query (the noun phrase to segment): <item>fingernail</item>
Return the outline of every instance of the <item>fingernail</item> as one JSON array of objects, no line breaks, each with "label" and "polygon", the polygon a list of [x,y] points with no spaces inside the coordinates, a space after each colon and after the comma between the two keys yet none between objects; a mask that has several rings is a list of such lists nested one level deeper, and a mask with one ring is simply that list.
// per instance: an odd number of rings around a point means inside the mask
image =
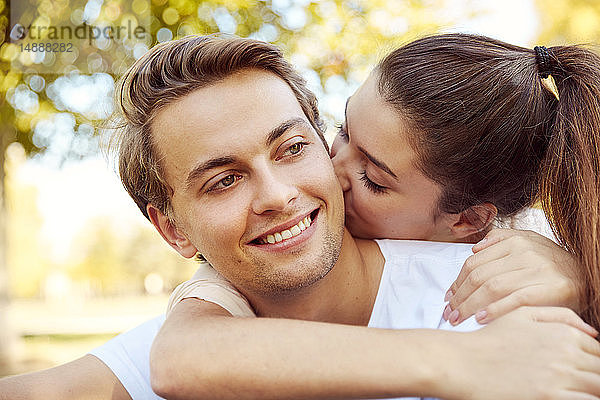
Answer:
[{"label": "fingernail", "polygon": [[444,320],[446,320],[447,321],[449,316],[452,311],[450,306],[448,303],[445,308],[442,316]]},{"label": "fingernail", "polygon": [[446,302],[450,300],[454,294],[452,290],[448,290],[446,293],[444,300]]},{"label": "fingernail", "polygon": [[455,325],[457,322],[459,318],[459,311],[457,310],[455,310],[451,312],[449,316],[449,322],[453,325]]},{"label": "fingernail", "polygon": [[479,322],[484,322],[484,321],[488,314],[486,310],[479,310],[475,315],[476,320]]},{"label": "fingernail", "polygon": [[488,240],[488,239],[489,238],[485,237],[477,243],[477,245],[481,245],[485,244]]}]

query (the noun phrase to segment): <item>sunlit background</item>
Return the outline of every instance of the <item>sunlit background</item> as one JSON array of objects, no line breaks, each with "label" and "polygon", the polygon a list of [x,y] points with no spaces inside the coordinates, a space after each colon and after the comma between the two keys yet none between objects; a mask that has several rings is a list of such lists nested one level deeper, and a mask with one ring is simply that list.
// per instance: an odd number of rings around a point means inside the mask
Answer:
[{"label": "sunlit background", "polygon": [[[4,165],[4,173],[0,175],[0,190],[5,200],[0,202],[0,376],[43,368],[74,359],[118,333],[164,311],[169,291],[192,274],[195,262],[184,260],[164,244],[122,189],[110,156],[105,155],[107,136],[101,122],[112,113],[112,93],[119,73],[154,44],[193,33],[225,32],[262,39],[280,45],[320,98],[320,107],[330,128],[341,119],[346,98],[355,90],[379,58],[396,45],[429,33],[455,31],[480,33],[527,47],[572,43],[597,43],[600,35],[600,1],[588,0],[421,0],[337,1],[281,0],[228,0],[195,2],[187,0],[22,0],[12,3],[0,0],[0,136],[0,165]],[[39,37],[20,38],[14,24],[49,27],[116,26],[140,27],[146,34],[141,38],[56,39],[47,28]],[[72,52],[30,51],[33,43],[72,43]]]}]

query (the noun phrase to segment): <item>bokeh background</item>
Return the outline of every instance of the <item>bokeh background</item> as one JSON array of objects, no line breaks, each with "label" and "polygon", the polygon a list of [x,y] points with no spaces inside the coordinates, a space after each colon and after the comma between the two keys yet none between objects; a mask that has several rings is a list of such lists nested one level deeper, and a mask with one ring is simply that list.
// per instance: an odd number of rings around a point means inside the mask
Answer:
[{"label": "bokeh background", "polygon": [[[110,130],[102,123],[112,112],[112,96],[116,80],[126,67],[154,44],[193,33],[223,32],[256,38],[278,44],[307,80],[320,99],[320,107],[333,135],[333,125],[342,119],[345,100],[367,76],[374,63],[395,46],[429,33],[455,31],[480,33],[527,47],[573,43],[598,43],[600,36],[600,0],[384,0],[372,1],[350,0],[225,0],[213,1],[165,0],[0,0],[0,177],[0,376],[49,367],[77,358],[114,335],[164,311],[170,290],[193,274],[194,262],[182,259],[162,241],[121,188],[111,156],[105,152]],[[140,37],[67,39],[53,37],[50,28],[85,26],[127,26],[130,32],[139,26]],[[32,51],[34,43],[70,44],[71,51]],[[23,38],[18,26],[47,27]]]}]

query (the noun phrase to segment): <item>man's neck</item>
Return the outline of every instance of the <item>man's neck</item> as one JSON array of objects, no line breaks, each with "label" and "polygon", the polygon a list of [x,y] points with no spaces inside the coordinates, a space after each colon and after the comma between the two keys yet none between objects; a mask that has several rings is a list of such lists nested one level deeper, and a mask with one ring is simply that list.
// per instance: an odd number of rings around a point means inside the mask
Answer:
[{"label": "man's neck", "polygon": [[335,265],[327,275],[310,286],[273,299],[250,299],[253,306],[258,316],[300,319],[316,321],[358,325],[367,325],[372,311],[385,261],[377,244],[373,241],[355,239],[345,230],[339,257]]}]

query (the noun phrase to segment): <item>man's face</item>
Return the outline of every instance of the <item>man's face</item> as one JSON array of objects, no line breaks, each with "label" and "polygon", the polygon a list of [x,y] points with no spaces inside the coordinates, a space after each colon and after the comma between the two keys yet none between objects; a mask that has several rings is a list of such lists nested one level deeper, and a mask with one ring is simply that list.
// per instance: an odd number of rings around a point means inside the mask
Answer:
[{"label": "man's face", "polygon": [[285,82],[273,74],[257,70],[245,70],[210,86],[195,91],[161,110],[152,125],[153,139],[158,151],[167,181],[173,189],[172,203],[176,228],[215,268],[247,296],[281,295],[312,284],[327,274],[337,259],[341,246],[344,219],[343,196],[327,153],[316,133],[305,116],[292,91]]}]

